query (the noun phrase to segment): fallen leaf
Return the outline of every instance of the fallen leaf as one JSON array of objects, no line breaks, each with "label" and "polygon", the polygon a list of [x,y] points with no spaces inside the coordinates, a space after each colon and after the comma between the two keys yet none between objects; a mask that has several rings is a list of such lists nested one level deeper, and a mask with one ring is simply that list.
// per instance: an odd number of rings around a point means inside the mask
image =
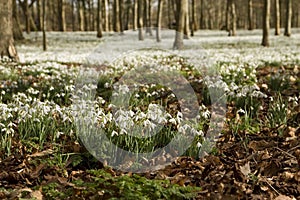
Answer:
[{"label": "fallen leaf", "polygon": [[243,172],[241,173],[247,177],[251,172],[250,165],[250,164],[248,161],[244,166],[240,166],[240,171]]}]

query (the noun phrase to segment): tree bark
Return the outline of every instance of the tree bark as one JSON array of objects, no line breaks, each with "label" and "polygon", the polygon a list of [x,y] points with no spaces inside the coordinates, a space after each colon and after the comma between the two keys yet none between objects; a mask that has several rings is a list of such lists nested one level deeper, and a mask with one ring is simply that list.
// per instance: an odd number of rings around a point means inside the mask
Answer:
[{"label": "tree bark", "polygon": [[164,0],[159,0],[158,3],[157,19],[157,29],[156,36],[157,42],[161,42],[161,27],[162,11],[163,5],[164,1],[163,3]]},{"label": "tree bark", "polygon": [[187,3],[188,5],[188,0],[177,0],[177,8],[179,11],[178,16],[176,20],[177,27],[176,28],[176,32],[175,39],[173,47],[173,49],[177,49],[179,50],[183,49],[184,46],[183,43],[184,32],[185,18],[187,11],[186,9],[188,8]]},{"label": "tree bark", "polygon": [[232,0],[231,7],[232,23],[232,31],[231,36],[236,36],[237,22],[236,9],[235,2]]},{"label": "tree bark", "polygon": [[36,18],[37,22],[37,28],[40,32],[42,29],[42,22],[41,7],[41,2],[40,4],[41,0],[36,0],[37,4],[36,3],[37,16],[37,20]]},{"label": "tree bark", "polygon": [[97,3],[97,36],[98,38],[102,38],[103,34],[102,36],[102,21],[101,6],[101,0],[98,0]]},{"label": "tree bark", "polygon": [[191,36],[194,36],[194,32],[198,30],[198,26],[197,13],[197,2],[196,0],[192,0],[192,10],[191,8],[192,12],[192,18],[191,23],[192,21],[191,28]]},{"label": "tree bark", "polygon": [[20,25],[19,16],[18,17],[17,7],[16,0],[13,0],[13,36],[15,40],[23,40],[24,38]]},{"label": "tree bark", "polygon": [[84,15],[82,6],[82,2],[81,0],[77,0],[77,8],[78,24],[78,29],[79,31],[83,31],[84,29]]},{"label": "tree bark", "polygon": [[286,18],[285,31],[284,35],[289,37],[290,35],[291,37],[291,31],[292,15],[292,0],[286,0],[286,9],[287,7],[286,14]]},{"label": "tree bark", "polygon": [[120,33],[123,33],[124,31],[124,18],[123,20],[124,14],[124,0],[119,0],[119,17],[120,29]]},{"label": "tree bark", "polygon": [[147,21],[148,21],[147,23],[149,35],[151,36],[153,35],[152,30],[152,0],[148,0],[148,14]]},{"label": "tree bark", "polygon": [[253,16],[253,0],[248,0],[248,30],[252,30],[254,29]]},{"label": "tree bark", "polygon": [[138,0],[138,25],[139,35],[139,39],[140,41],[144,40],[143,25],[143,1],[145,0]]},{"label": "tree bark", "polygon": [[184,30],[184,39],[189,39],[190,37],[190,30],[189,15],[189,11],[188,13],[189,9],[189,5],[190,4],[186,3],[185,13],[185,17]]},{"label": "tree bark", "polygon": [[262,46],[268,47],[270,45],[269,42],[269,37],[270,21],[270,0],[264,0],[264,4],[263,21],[263,33]]},{"label": "tree bark", "polygon": [[0,31],[0,53],[1,57],[7,56],[12,59],[16,61],[19,61],[18,55],[14,45],[13,32],[13,0],[1,0],[0,3],[0,22],[1,26]]},{"label": "tree bark", "polygon": [[108,31],[110,30],[109,27],[109,17],[108,13],[109,13],[107,9],[108,9],[108,0],[103,0],[103,7],[102,5],[103,9],[103,29],[104,31]]},{"label": "tree bark", "polygon": [[119,7],[120,9],[119,4],[119,0],[114,0],[113,11],[114,12],[113,17],[113,28],[115,32],[120,32],[120,20]]},{"label": "tree bark", "polygon": [[63,31],[62,32],[66,31],[66,26],[65,13],[65,9],[64,0],[57,0],[58,16],[58,25],[59,31]]},{"label": "tree bark", "polygon": [[46,3],[45,1],[47,0],[42,0],[42,24],[43,40],[43,50],[45,51],[47,50],[47,46],[46,33]]},{"label": "tree bark", "polygon": [[275,35],[280,35],[280,27],[281,29],[280,22],[280,2],[279,0],[275,0]]},{"label": "tree bark", "polygon": [[134,0],[133,11],[133,30],[136,30],[138,26],[138,0]]}]

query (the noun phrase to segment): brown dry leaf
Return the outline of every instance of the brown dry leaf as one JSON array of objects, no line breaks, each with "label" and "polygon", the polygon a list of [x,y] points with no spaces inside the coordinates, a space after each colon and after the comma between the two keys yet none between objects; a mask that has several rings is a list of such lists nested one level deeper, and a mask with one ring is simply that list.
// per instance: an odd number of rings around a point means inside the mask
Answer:
[{"label": "brown dry leaf", "polygon": [[244,166],[240,166],[240,170],[245,177],[246,175],[246,177],[251,173],[250,164],[248,161]]},{"label": "brown dry leaf", "polygon": [[35,198],[37,200],[43,200],[43,196],[41,192],[42,191],[36,190],[38,191],[33,191],[30,195],[31,198]]},{"label": "brown dry leaf", "polygon": [[33,154],[29,155],[26,156],[28,157],[44,157],[42,156],[53,154],[53,150],[52,149],[48,149],[46,150],[45,150],[41,152],[37,152]]},{"label": "brown dry leaf", "polygon": [[291,198],[287,196],[283,195],[281,195],[277,196],[274,200],[294,200],[294,198]]}]

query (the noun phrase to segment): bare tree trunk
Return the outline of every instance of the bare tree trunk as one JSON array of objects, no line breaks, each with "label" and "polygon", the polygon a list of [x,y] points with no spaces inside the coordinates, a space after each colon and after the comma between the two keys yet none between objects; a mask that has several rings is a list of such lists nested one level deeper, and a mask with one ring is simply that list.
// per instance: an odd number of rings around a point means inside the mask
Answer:
[{"label": "bare tree trunk", "polygon": [[102,21],[101,6],[101,0],[98,0],[97,3],[97,36],[98,38],[102,38],[103,34],[102,36]]},{"label": "bare tree trunk", "polygon": [[230,13],[230,8],[231,0],[227,0],[226,13],[226,29],[229,33],[230,34],[231,27],[230,20],[231,22],[230,16],[231,18]]},{"label": "bare tree trunk", "polygon": [[84,31],[88,31],[90,26],[89,22],[88,11],[87,13],[86,2],[88,0],[82,0],[83,18],[84,16]]},{"label": "bare tree trunk", "polygon": [[236,36],[237,22],[236,9],[234,0],[233,2],[232,0],[231,7],[232,23],[232,31],[231,36]]},{"label": "bare tree trunk", "polygon": [[279,0],[275,0],[275,35],[280,35],[280,27],[281,29],[280,22],[280,2]]},{"label": "bare tree trunk", "polygon": [[139,40],[142,40],[140,41],[144,40],[143,25],[143,1],[145,0],[138,0],[138,24],[139,36]]},{"label": "bare tree trunk", "polygon": [[149,29],[148,28],[149,34],[151,36],[153,35],[152,30],[152,0],[148,0],[148,12],[147,21],[148,21],[147,25]]},{"label": "bare tree trunk", "polygon": [[191,32],[191,36],[194,36],[194,32],[198,30],[198,26],[197,15],[197,2],[196,0],[192,0],[192,7],[191,9],[192,13],[191,17],[192,16]]},{"label": "bare tree trunk", "polygon": [[161,26],[162,12],[164,0],[159,0],[158,3],[157,19],[157,29],[156,36],[157,42],[161,42]]},{"label": "bare tree trunk", "polygon": [[72,19],[72,31],[73,31],[77,30],[75,28],[75,12],[74,14],[75,10],[74,5],[74,0],[71,0],[71,5]]},{"label": "bare tree trunk", "polygon": [[123,33],[124,31],[124,18],[123,20],[124,14],[124,2],[123,0],[119,0],[119,18],[120,28],[120,32]]},{"label": "bare tree trunk", "polygon": [[126,11],[124,19],[125,18],[124,30],[128,30],[129,28],[129,24],[130,14],[132,9],[131,0],[127,0],[125,5],[126,9],[125,7]]},{"label": "bare tree trunk", "polygon": [[109,31],[109,17],[108,13],[109,13],[107,9],[108,9],[108,0],[103,0],[102,4],[103,6],[102,5],[103,17],[103,30],[105,31]]},{"label": "bare tree trunk", "polygon": [[120,19],[119,8],[120,8],[119,4],[119,0],[114,0],[113,11],[114,15],[113,13],[113,28],[115,32],[120,32],[121,27],[120,26]]},{"label": "bare tree trunk", "polygon": [[268,47],[270,45],[269,42],[269,37],[270,21],[270,0],[264,0],[264,4],[263,21],[263,33],[262,46],[264,46]]},{"label": "bare tree trunk", "polygon": [[254,29],[253,22],[253,0],[248,0],[248,30],[252,30]]},{"label": "bare tree trunk", "polygon": [[19,61],[18,55],[14,45],[13,32],[13,1],[11,0],[6,0],[4,1],[0,1],[0,22],[1,26],[0,33],[0,53],[1,57],[6,56],[16,61]]},{"label": "bare tree trunk", "polygon": [[189,18],[189,11],[188,13],[189,9],[189,5],[190,4],[186,3],[185,13],[185,17],[184,30],[184,39],[189,39],[190,35],[190,31]]},{"label": "bare tree trunk", "polygon": [[78,24],[78,29],[79,31],[83,31],[84,29],[84,17],[82,2],[81,0],[77,0],[77,8]]},{"label": "bare tree trunk", "polygon": [[42,28],[42,20],[41,9],[41,5],[40,1],[42,0],[36,0],[37,4],[36,3],[37,17],[37,28],[40,32]]},{"label": "bare tree trunk", "polygon": [[133,30],[136,30],[138,26],[138,0],[134,0],[133,11]]},{"label": "bare tree trunk", "polygon": [[291,37],[291,31],[292,15],[292,0],[286,0],[286,9],[287,7],[286,14],[286,18],[285,31],[284,35],[289,37],[290,35]]},{"label": "bare tree trunk", "polygon": [[66,27],[65,14],[65,9],[64,0],[57,0],[58,16],[58,25],[59,31],[63,31],[62,32],[66,31]]},{"label": "bare tree trunk", "polygon": [[172,19],[171,15],[172,17],[171,12],[171,8],[172,10],[171,5],[172,4],[171,0],[167,0],[168,5],[167,3],[168,9],[167,8],[168,12],[168,28],[171,29],[172,27]]},{"label": "bare tree trunk", "polygon": [[187,11],[186,9],[188,8],[187,3],[188,5],[188,0],[177,0],[177,8],[179,11],[178,16],[176,20],[177,27],[176,30],[175,40],[174,42],[173,49],[177,49],[179,50],[183,49],[184,46],[183,43],[184,32],[185,18]]},{"label": "bare tree trunk", "polygon": [[24,38],[20,25],[19,16],[18,17],[17,7],[16,0],[13,0],[13,36],[15,40],[23,40]]},{"label": "bare tree trunk", "polygon": [[45,1],[47,0],[42,0],[42,24],[43,40],[43,50],[45,51],[47,50],[47,46],[46,33],[46,3]]}]

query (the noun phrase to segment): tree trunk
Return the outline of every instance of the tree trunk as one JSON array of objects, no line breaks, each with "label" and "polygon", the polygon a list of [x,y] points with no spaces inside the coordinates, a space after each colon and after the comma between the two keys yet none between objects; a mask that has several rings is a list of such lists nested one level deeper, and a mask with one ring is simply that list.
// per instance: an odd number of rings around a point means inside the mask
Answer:
[{"label": "tree trunk", "polygon": [[126,11],[125,15],[124,19],[125,18],[124,30],[128,30],[129,28],[129,24],[130,14],[132,9],[131,0],[127,0],[126,3],[125,8],[126,6]]},{"label": "tree trunk", "polygon": [[286,9],[287,7],[286,14],[286,18],[285,31],[284,35],[289,37],[290,35],[291,37],[291,31],[292,15],[292,0],[286,0]]},{"label": "tree trunk", "polygon": [[41,5],[40,1],[42,0],[36,0],[37,4],[36,3],[37,16],[37,20],[36,18],[37,22],[37,28],[40,32],[42,29],[42,20],[41,9]]},{"label": "tree trunk", "polygon": [[248,0],[248,30],[252,30],[254,29],[253,18],[253,0]]},{"label": "tree trunk", "polygon": [[189,39],[190,33],[189,13],[188,10],[189,12],[189,5],[188,3],[184,6],[186,6],[185,11],[185,16],[184,31],[184,39]]},{"label": "tree trunk", "polygon": [[191,8],[192,14],[192,19],[191,23],[192,21],[191,28],[191,36],[194,36],[194,32],[198,30],[198,26],[197,15],[197,2],[196,0],[192,0],[192,10]]},{"label": "tree trunk", "polygon": [[124,31],[124,18],[123,20],[124,14],[124,0],[119,0],[119,18],[120,28],[120,32],[123,33]]},{"label": "tree trunk", "polygon": [[46,33],[46,3],[45,1],[47,0],[42,0],[42,24],[43,40],[43,50],[45,51],[47,50],[47,46]]},{"label": "tree trunk", "polygon": [[156,36],[157,42],[161,42],[161,25],[162,11],[164,0],[159,0],[158,3],[157,19],[157,29]]},{"label": "tree trunk", "polygon": [[97,36],[98,38],[102,38],[103,34],[102,36],[102,21],[101,6],[101,0],[98,0],[97,3]]},{"label": "tree trunk", "polygon": [[264,4],[263,21],[263,33],[262,46],[268,47],[270,45],[269,42],[269,37],[270,21],[270,0],[264,0]]},{"label": "tree trunk", "polygon": [[153,35],[152,30],[152,0],[148,0],[148,14],[147,19],[148,23],[147,24],[150,37],[151,36]]},{"label": "tree trunk", "polygon": [[168,28],[171,29],[172,29],[172,21],[171,8],[171,4],[172,4],[171,0],[167,0],[168,5],[167,3],[168,9],[167,8],[168,12]]},{"label": "tree trunk", "polygon": [[76,30],[75,27],[75,15],[74,11],[75,13],[74,0],[71,0],[71,5],[72,19],[72,31],[74,32]]},{"label": "tree trunk", "polygon": [[281,29],[280,22],[280,2],[279,0],[275,0],[275,35],[280,35],[280,27]]},{"label": "tree trunk", "polygon": [[114,15],[113,13],[113,28],[115,32],[120,32],[120,19],[119,8],[120,8],[119,4],[119,0],[114,0],[113,11]]},{"label": "tree trunk", "polygon": [[235,2],[232,0],[231,7],[232,23],[232,31],[231,36],[236,36],[237,23],[237,19],[236,12]]},{"label": "tree trunk", "polygon": [[58,18],[58,25],[59,31],[63,31],[62,32],[66,31],[66,27],[65,14],[65,9],[64,0],[57,0]]},{"label": "tree trunk", "polygon": [[83,31],[84,29],[84,15],[82,6],[82,2],[81,0],[77,0],[77,8],[78,24],[78,29],[79,31]]},{"label": "tree trunk", "polygon": [[86,0],[82,0],[83,18],[84,16],[84,31],[88,31],[89,29],[90,24],[89,23],[89,19],[87,10],[86,5]]},{"label": "tree trunk", "polygon": [[187,11],[186,9],[188,8],[188,0],[177,0],[177,8],[179,11],[178,16],[176,20],[177,27],[176,28],[176,32],[175,39],[173,47],[173,49],[177,49],[179,50],[183,49],[184,46],[183,43],[184,32],[185,18]]},{"label": "tree trunk", "polygon": [[19,16],[18,17],[17,7],[16,0],[13,0],[13,36],[15,40],[23,40],[24,38],[20,25]]},{"label": "tree trunk", "polygon": [[226,29],[229,33],[230,34],[231,27],[230,20],[231,22],[230,17],[231,17],[230,14],[230,8],[231,0],[227,0],[226,11]]},{"label": "tree trunk", "polygon": [[136,30],[138,26],[138,0],[134,0],[133,11],[133,30]]},{"label": "tree trunk", "polygon": [[109,31],[109,18],[108,13],[109,13],[107,9],[108,9],[108,0],[103,0],[103,4],[102,8],[103,12],[103,30],[105,31]]},{"label": "tree trunk", "polygon": [[6,56],[16,61],[19,61],[18,55],[14,45],[13,32],[13,0],[1,0],[0,3],[0,22],[1,26],[0,33],[0,53],[1,57]]},{"label": "tree trunk", "polygon": [[143,4],[144,0],[138,0],[138,24],[139,36],[139,40],[142,40],[140,41],[144,40],[143,25]]}]

